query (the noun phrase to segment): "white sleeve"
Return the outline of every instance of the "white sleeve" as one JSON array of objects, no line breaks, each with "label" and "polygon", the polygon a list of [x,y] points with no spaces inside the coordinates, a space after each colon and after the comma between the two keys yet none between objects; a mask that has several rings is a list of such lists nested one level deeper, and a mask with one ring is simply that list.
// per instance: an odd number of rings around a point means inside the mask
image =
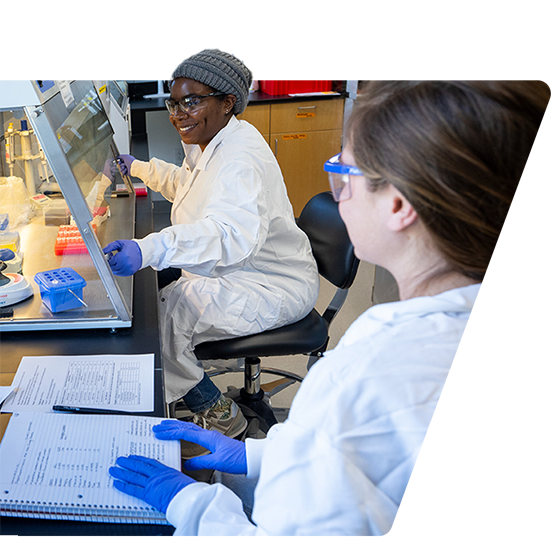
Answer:
[{"label": "white sleeve", "polygon": [[159,159],[153,158],[148,162],[137,160],[133,161],[131,167],[131,175],[140,179],[153,191],[161,193],[168,201],[173,202],[178,184],[180,183],[183,168]]},{"label": "white sleeve", "polygon": [[140,240],[136,240],[142,253],[143,266],[151,266],[156,269],[175,267],[203,276],[221,276],[242,268],[254,251],[263,244],[267,236],[267,227],[261,218],[258,205],[258,198],[262,185],[261,176],[253,167],[242,162],[235,162],[220,171],[210,190],[209,203],[204,209],[200,220],[190,224],[178,224],[168,227],[157,233],[153,233]]},{"label": "white sleeve", "polygon": [[271,427],[268,432],[266,438],[258,439],[248,438],[245,440],[246,448],[247,470],[247,478],[258,478],[260,474],[261,464],[265,448],[266,448],[267,440],[271,439],[278,431],[281,427],[283,423],[278,423]]},{"label": "white sleeve", "polygon": [[166,514],[168,521],[176,528],[175,535],[200,536],[213,536],[217,535],[226,536],[249,535],[263,534],[262,530],[251,523],[243,511],[242,503],[238,496],[222,484],[215,484],[211,485],[199,482],[187,486],[174,497],[168,506]]},{"label": "white sleeve", "polygon": [[268,535],[384,535],[391,527],[397,511],[397,505],[366,476],[349,455],[344,453],[323,433],[292,423],[287,420],[272,438],[268,439],[263,455],[261,475],[255,491],[254,508],[252,518],[256,525]]}]

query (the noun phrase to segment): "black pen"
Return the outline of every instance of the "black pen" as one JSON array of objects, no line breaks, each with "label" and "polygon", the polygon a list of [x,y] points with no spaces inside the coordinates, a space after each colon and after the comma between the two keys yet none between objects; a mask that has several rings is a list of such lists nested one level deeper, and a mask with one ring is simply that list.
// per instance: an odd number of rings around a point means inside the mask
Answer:
[{"label": "black pen", "polygon": [[125,411],[112,410],[93,408],[71,406],[55,405],[52,407],[53,411],[58,411],[71,413],[92,414],[133,414],[133,412]]}]

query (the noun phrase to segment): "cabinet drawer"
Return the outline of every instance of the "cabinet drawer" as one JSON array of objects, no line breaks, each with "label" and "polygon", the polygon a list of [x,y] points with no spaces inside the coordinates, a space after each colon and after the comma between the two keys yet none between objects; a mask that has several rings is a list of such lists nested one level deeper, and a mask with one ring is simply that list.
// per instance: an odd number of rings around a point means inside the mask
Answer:
[{"label": "cabinet drawer", "polygon": [[286,103],[272,104],[271,109],[271,134],[287,132],[299,132],[317,130],[342,129],[344,101],[343,99],[331,99],[333,100],[302,101],[298,102]]},{"label": "cabinet drawer", "polygon": [[237,116],[237,118],[247,121],[257,128],[260,133],[264,135],[269,135],[270,131],[270,104],[252,104],[247,106],[243,113]]}]

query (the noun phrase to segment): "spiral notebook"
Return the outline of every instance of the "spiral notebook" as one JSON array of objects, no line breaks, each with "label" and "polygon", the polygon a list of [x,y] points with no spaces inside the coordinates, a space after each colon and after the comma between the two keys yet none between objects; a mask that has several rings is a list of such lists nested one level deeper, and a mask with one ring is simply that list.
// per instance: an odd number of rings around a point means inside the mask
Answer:
[{"label": "spiral notebook", "polygon": [[15,413],[11,418],[0,446],[0,516],[73,520],[115,523],[167,524],[165,515],[138,499],[116,490],[108,470],[118,456],[136,454],[155,459],[180,471],[181,453],[179,441],[157,440],[151,430],[152,426],[161,422],[163,418],[115,415],[87,415],[44,413]]}]

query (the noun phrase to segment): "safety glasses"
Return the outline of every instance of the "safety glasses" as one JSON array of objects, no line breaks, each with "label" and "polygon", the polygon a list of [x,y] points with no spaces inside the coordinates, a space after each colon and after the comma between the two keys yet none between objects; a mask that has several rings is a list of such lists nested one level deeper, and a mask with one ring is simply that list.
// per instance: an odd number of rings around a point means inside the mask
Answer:
[{"label": "safety glasses", "polygon": [[356,167],[340,163],[340,153],[327,161],[324,165],[324,169],[328,174],[330,185],[334,199],[337,202],[346,200],[351,197],[350,180],[350,175],[364,176],[363,175],[362,171]]},{"label": "safety glasses", "polygon": [[176,115],[179,108],[181,112],[187,112],[199,109],[201,104],[202,100],[209,97],[216,96],[225,95],[224,93],[218,92],[214,92],[207,95],[192,95],[185,97],[182,101],[165,100],[165,104],[168,110],[171,115]]}]

